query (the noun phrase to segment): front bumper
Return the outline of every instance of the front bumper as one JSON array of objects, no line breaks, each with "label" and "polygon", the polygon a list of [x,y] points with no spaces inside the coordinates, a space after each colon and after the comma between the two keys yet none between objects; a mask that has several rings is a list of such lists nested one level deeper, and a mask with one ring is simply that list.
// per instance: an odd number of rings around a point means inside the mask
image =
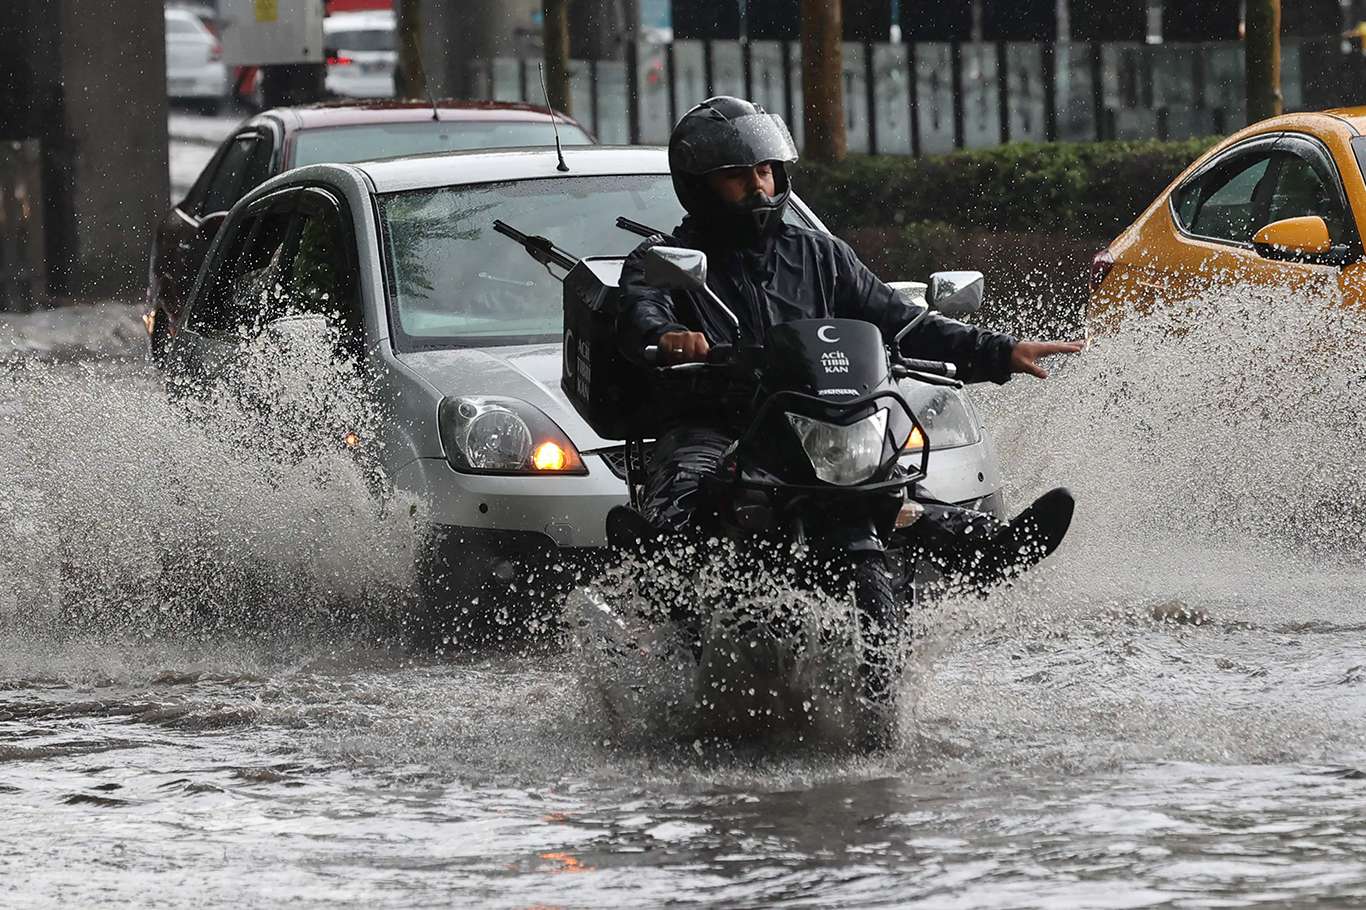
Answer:
[{"label": "front bumper", "polygon": [[[581,453],[590,473],[582,476],[497,476],[457,473],[443,458],[421,458],[407,465],[393,478],[395,489],[414,495],[427,509],[428,522],[434,526],[532,533],[559,548],[606,548],[606,516],[611,509],[629,501],[618,450]],[[994,455],[985,440],[974,445],[931,452],[928,478],[918,485],[924,493],[943,502],[961,504],[1003,517],[1002,483]]]},{"label": "front bumper", "polygon": [[173,98],[222,98],[227,94],[231,87],[226,66],[220,63],[213,63],[200,67],[170,71],[167,75],[167,96]]},{"label": "front bumper", "polygon": [[590,473],[582,476],[495,476],[457,473],[444,459],[419,459],[402,468],[392,480],[396,489],[416,496],[427,508],[431,525],[537,533],[560,548],[606,547],[606,517],[611,508],[629,501],[626,486],[599,454],[582,453]]},{"label": "front bumper", "polygon": [[[944,503],[953,503],[995,514],[1004,509],[1002,490],[1003,483],[994,453],[985,435],[980,442],[971,445],[947,449],[931,449],[927,477],[918,484],[920,492]],[[918,464],[918,455],[902,459],[904,464],[913,465]]]}]

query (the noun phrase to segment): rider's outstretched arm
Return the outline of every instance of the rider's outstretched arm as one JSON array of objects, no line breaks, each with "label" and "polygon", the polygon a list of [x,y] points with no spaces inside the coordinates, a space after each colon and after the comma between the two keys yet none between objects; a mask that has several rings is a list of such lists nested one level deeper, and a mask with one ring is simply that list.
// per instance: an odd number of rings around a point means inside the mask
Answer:
[{"label": "rider's outstretched arm", "polygon": [[[1011,376],[1010,357],[1017,340],[1008,335],[986,331],[931,312],[902,340],[901,351],[906,357],[953,362],[957,367],[959,377],[967,382],[991,381],[1004,384]],[[868,269],[844,241],[834,238],[837,271],[834,311],[837,316],[867,320],[878,325],[886,339],[890,340],[919,313]]]}]

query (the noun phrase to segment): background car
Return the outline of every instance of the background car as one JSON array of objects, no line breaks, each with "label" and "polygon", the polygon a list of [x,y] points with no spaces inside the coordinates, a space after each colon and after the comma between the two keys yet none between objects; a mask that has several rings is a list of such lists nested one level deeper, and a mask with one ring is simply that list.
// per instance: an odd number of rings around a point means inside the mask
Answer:
[{"label": "background car", "polygon": [[325,85],[327,91],[344,97],[393,97],[395,93],[394,71],[397,62],[396,43],[396,20],[392,11],[334,13],[324,20],[324,45],[328,51]]},{"label": "background car", "polygon": [[[264,333],[297,334],[302,321],[316,322],[315,343],[361,361],[377,406],[360,411],[385,415],[376,427],[336,429],[357,432],[387,486],[424,503],[435,562],[464,591],[487,592],[492,600],[606,546],[606,512],[627,500],[623,446],[598,436],[571,406],[561,388],[563,323],[561,279],[493,226],[496,220],[581,256],[613,257],[593,268],[608,278],[641,237],[613,226],[620,215],[660,230],[670,230],[682,217],[662,148],[580,148],[565,150],[568,172],[560,172],[554,150],[478,152],[298,168],[253,190],[231,212],[195,285],[183,329],[174,337],[167,363],[169,387],[208,388],[234,373]],[[924,403],[932,445],[927,493],[937,498],[999,512],[1001,481],[992,444],[966,394],[933,387]],[[824,231],[816,216],[795,196],[787,216],[794,222]]]},{"label": "background car", "polygon": [[164,13],[165,23],[166,71],[168,97],[172,99],[193,101],[205,109],[217,110],[230,88],[228,70],[222,60],[222,48],[218,39],[193,10],[186,8],[167,8]]},{"label": "background car", "polygon": [[[152,241],[146,316],[152,360],[160,362],[168,339],[178,328],[184,298],[226,213],[240,198],[270,177],[294,167],[326,161],[346,162],[450,150],[554,144],[551,113],[547,108],[518,103],[445,101],[438,101],[438,121],[429,103],[401,101],[337,103],[268,110],[247,120],[224,141],[187,194],[158,225]],[[593,139],[575,120],[556,113],[560,137],[565,146],[591,144]]]},{"label": "background car", "polygon": [[1092,265],[1089,321],[1095,329],[1109,327],[1127,307],[1143,308],[1169,300],[1188,299],[1212,287],[1234,284],[1290,289],[1311,280],[1332,281],[1349,304],[1366,304],[1366,268],[1363,264],[1362,232],[1366,227],[1366,136],[1366,107],[1280,116],[1256,124],[1217,144],[1179,176],[1132,225],[1095,258]]}]

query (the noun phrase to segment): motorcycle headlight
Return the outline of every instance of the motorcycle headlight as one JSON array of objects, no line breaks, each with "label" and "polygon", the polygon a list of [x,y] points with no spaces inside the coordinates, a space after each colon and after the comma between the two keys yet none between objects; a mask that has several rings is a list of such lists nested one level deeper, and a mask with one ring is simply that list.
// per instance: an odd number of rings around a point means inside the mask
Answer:
[{"label": "motorcycle headlight", "polygon": [[557,474],[586,474],[587,470],[574,445],[554,422],[534,406],[515,399],[488,397],[452,397],[442,401],[438,410],[439,431],[448,462],[457,470],[465,473],[538,475]]},{"label": "motorcycle headlight", "polygon": [[904,397],[925,429],[925,433],[913,432],[902,448],[904,452],[915,452],[923,448],[927,435],[933,449],[946,449],[975,444],[981,439],[979,426],[969,401],[960,390],[906,381],[900,387]]},{"label": "motorcycle headlight", "polygon": [[887,422],[887,411],[880,407],[874,414],[847,426],[836,425],[788,412],[786,416],[819,479],[835,485],[851,485],[863,482],[873,475],[881,465]]}]

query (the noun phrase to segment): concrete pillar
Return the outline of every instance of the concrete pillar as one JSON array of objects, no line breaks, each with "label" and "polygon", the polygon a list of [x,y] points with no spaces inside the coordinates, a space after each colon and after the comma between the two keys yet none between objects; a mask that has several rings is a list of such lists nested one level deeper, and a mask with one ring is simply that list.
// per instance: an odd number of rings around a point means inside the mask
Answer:
[{"label": "concrete pillar", "polygon": [[164,28],[162,0],[120,0],[115,16],[107,0],[10,0],[0,23],[0,82],[0,139],[36,138],[40,142],[44,215],[44,244],[48,292],[57,297],[90,298],[140,295],[146,284],[148,250],[153,228],[168,209],[168,183]]}]

